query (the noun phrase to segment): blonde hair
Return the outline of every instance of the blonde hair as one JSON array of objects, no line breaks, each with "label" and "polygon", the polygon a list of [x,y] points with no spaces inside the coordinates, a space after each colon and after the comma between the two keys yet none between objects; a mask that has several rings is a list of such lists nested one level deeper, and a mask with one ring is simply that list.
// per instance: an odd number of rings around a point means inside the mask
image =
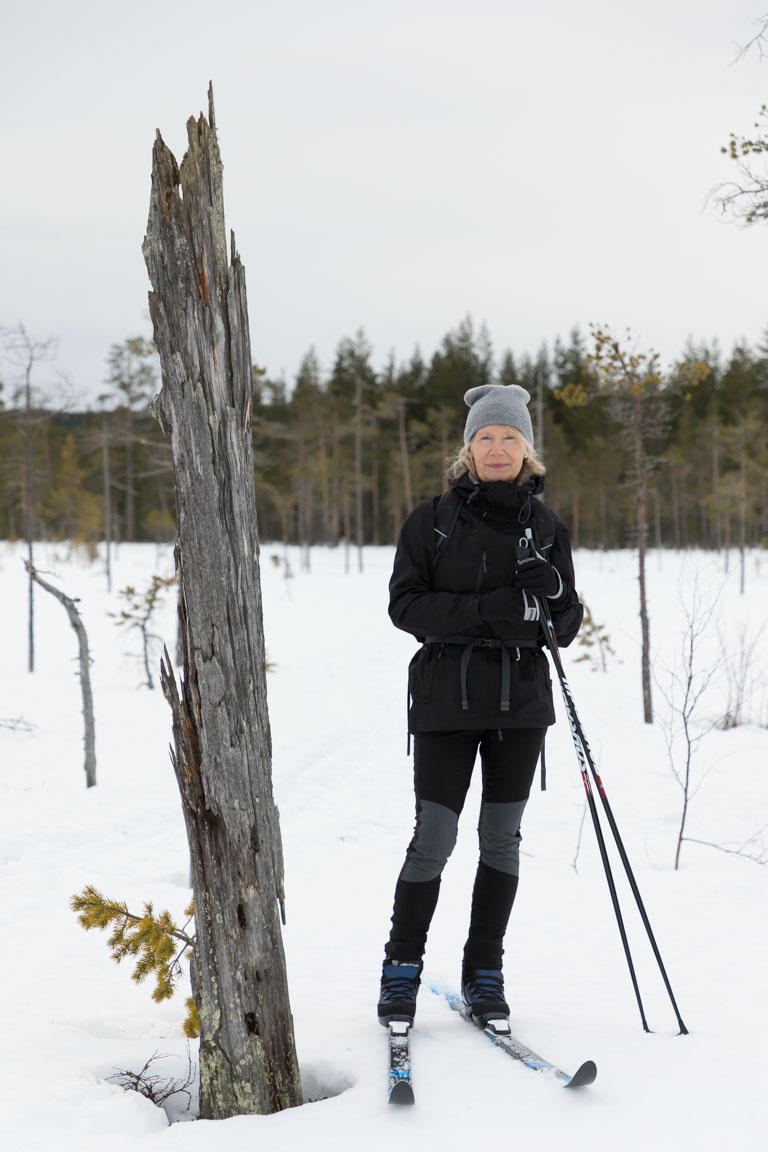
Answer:
[{"label": "blonde hair", "polygon": [[[533,475],[543,476],[546,472],[546,467],[533,446],[518,429],[507,426],[515,433],[524,452],[523,464],[520,472],[513,482],[517,485],[522,485]],[[463,444],[449,464],[448,471],[448,478],[453,481],[468,472],[476,479],[478,479],[473,460],[470,440],[469,444]]]}]

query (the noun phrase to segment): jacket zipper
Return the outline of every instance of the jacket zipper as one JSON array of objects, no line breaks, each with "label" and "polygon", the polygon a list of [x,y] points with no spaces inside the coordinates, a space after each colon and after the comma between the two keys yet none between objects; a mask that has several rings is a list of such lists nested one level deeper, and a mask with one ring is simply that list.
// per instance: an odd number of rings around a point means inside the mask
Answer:
[{"label": "jacket zipper", "polygon": [[487,575],[488,568],[487,567],[487,551],[484,549],[482,553],[475,589],[475,596],[480,592],[484,576]]}]

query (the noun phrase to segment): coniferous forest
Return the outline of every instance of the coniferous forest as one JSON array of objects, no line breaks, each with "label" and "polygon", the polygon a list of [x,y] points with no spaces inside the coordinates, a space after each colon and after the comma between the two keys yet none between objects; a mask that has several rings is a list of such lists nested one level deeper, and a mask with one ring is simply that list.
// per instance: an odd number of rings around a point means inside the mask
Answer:
[{"label": "coniferous forest", "polygon": [[[637,498],[642,473],[647,545],[654,547],[744,547],[768,545],[768,336],[758,347],[737,346],[725,357],[714,345],[681,349],[679,364],[661,367],[649,349],[636,349],[631,336],[577,331],[542,348],[536,358],[494,349],[485,329],[466,317],[427,356],[416,350],[407,363],[376,356],[363,331],[340,339],[332,365],[322,366],[312,348],[305,354],[294,381],[275,380],[254,364],[252,426],[260,538],[297,544],[392,544],[410,507],[447,486],[447,466],[461,442],[465,417],[464,391],[480,383],[517,383],[528,389],[537,445],[549,471],[545,496],[570,529],[574,547],[635,547],[638,531]],[[38,385],[47,375],[43,353],[20,328],[6,344],[0,391],[0,539],[69,540],[91,549],[101,540],[170,541],[175,536],[173,480],[169,449],[148,407],[159,388],[157,358],[152,343],[138,336],[111,347],[99,404],[84,412],[61,407]]]}]

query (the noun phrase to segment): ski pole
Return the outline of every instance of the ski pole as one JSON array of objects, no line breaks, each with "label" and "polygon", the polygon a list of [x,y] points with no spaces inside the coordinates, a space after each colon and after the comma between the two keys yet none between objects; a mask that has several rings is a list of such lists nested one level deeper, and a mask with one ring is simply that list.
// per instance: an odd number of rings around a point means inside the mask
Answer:
[{"label": "ski pole", "polygon": [[[552,621],[541,600],[536,598],[546,644],[554,663],[560,683],[570,729],[585,786],[589,784],[585,766],[587,765],[597,787],[600,798],[642,920],[678,1022],[681,1034],[688,1034],[688,1030],[681,1017],[641,895],[602,781],[597,770],[577,713],[573,696],[564,671]],[[608,865],[606,874],[617,914],[622,941],[626,939]],[[644,1030],[649,1031],[642,1008],[627,943],[625,949],[643,1021]],[[601,830],[598,834],[598,841],[605,866],[607,861],[603,854],[604,843]],[[593,821],[597,831],[597,809],[591,796],[590,811],[594,808]],[[533,548],[531,529],[526,531],[526,544]],[[590,803],[591,788],[586,792]]]},{"label": "ski pole", "polygon": [[577,737],[573,736],[582,779],[605,873],[623,947],[644,1030],[650,1032],[646,1018],[628,940],[603,833],[591,785],[587,771],[587,762]]},{"label": "ski pole", "polygon": [[[572,720],[571,712],[567,707],[569,723],[587,801],[594,829],[624,952],[644,1031],[650,1031],[645,1014],[637,978],[631,953],[603,832],[588,772],[588,757]],[[529,555],[528,542],[525,538],[521,538],[518,549],[518,558]],[[534,597],[539,613],[539,618],[542,622],[546,619],[543,607],[538,597]],[[550,647],[552,642],[545,625],[543,625],[547,646]]]}]

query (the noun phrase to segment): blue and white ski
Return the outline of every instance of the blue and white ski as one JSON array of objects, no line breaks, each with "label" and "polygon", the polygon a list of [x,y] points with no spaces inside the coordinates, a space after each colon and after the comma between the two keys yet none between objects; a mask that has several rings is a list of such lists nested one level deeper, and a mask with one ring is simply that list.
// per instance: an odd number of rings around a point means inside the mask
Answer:
[{"label": "blue and white ski", "polygon": [[[570,1088],[582,1087],[594,1083],[597,1073],[596,1064],[591,1060],[584,1062],[572,1076],[538,1055],[513,1036],[507,1020],[490,1020],[481,1030],[494,1044],[516,1060],[533,1070],[553,1078]],[[438,985],[431,985],[432,992],[444,998],[452,1009],[473,1026],[479,1027],[473,1020],[461,996]]]},{"label": "blue and white ski", "polygon": [[415,1102],[411,1079],[411,1070],[409,1040],[410,1025],[406,1022],[394,1021],[388,1024],[389,1064],[387,1099],[390,1104],[409,1105]]}]

